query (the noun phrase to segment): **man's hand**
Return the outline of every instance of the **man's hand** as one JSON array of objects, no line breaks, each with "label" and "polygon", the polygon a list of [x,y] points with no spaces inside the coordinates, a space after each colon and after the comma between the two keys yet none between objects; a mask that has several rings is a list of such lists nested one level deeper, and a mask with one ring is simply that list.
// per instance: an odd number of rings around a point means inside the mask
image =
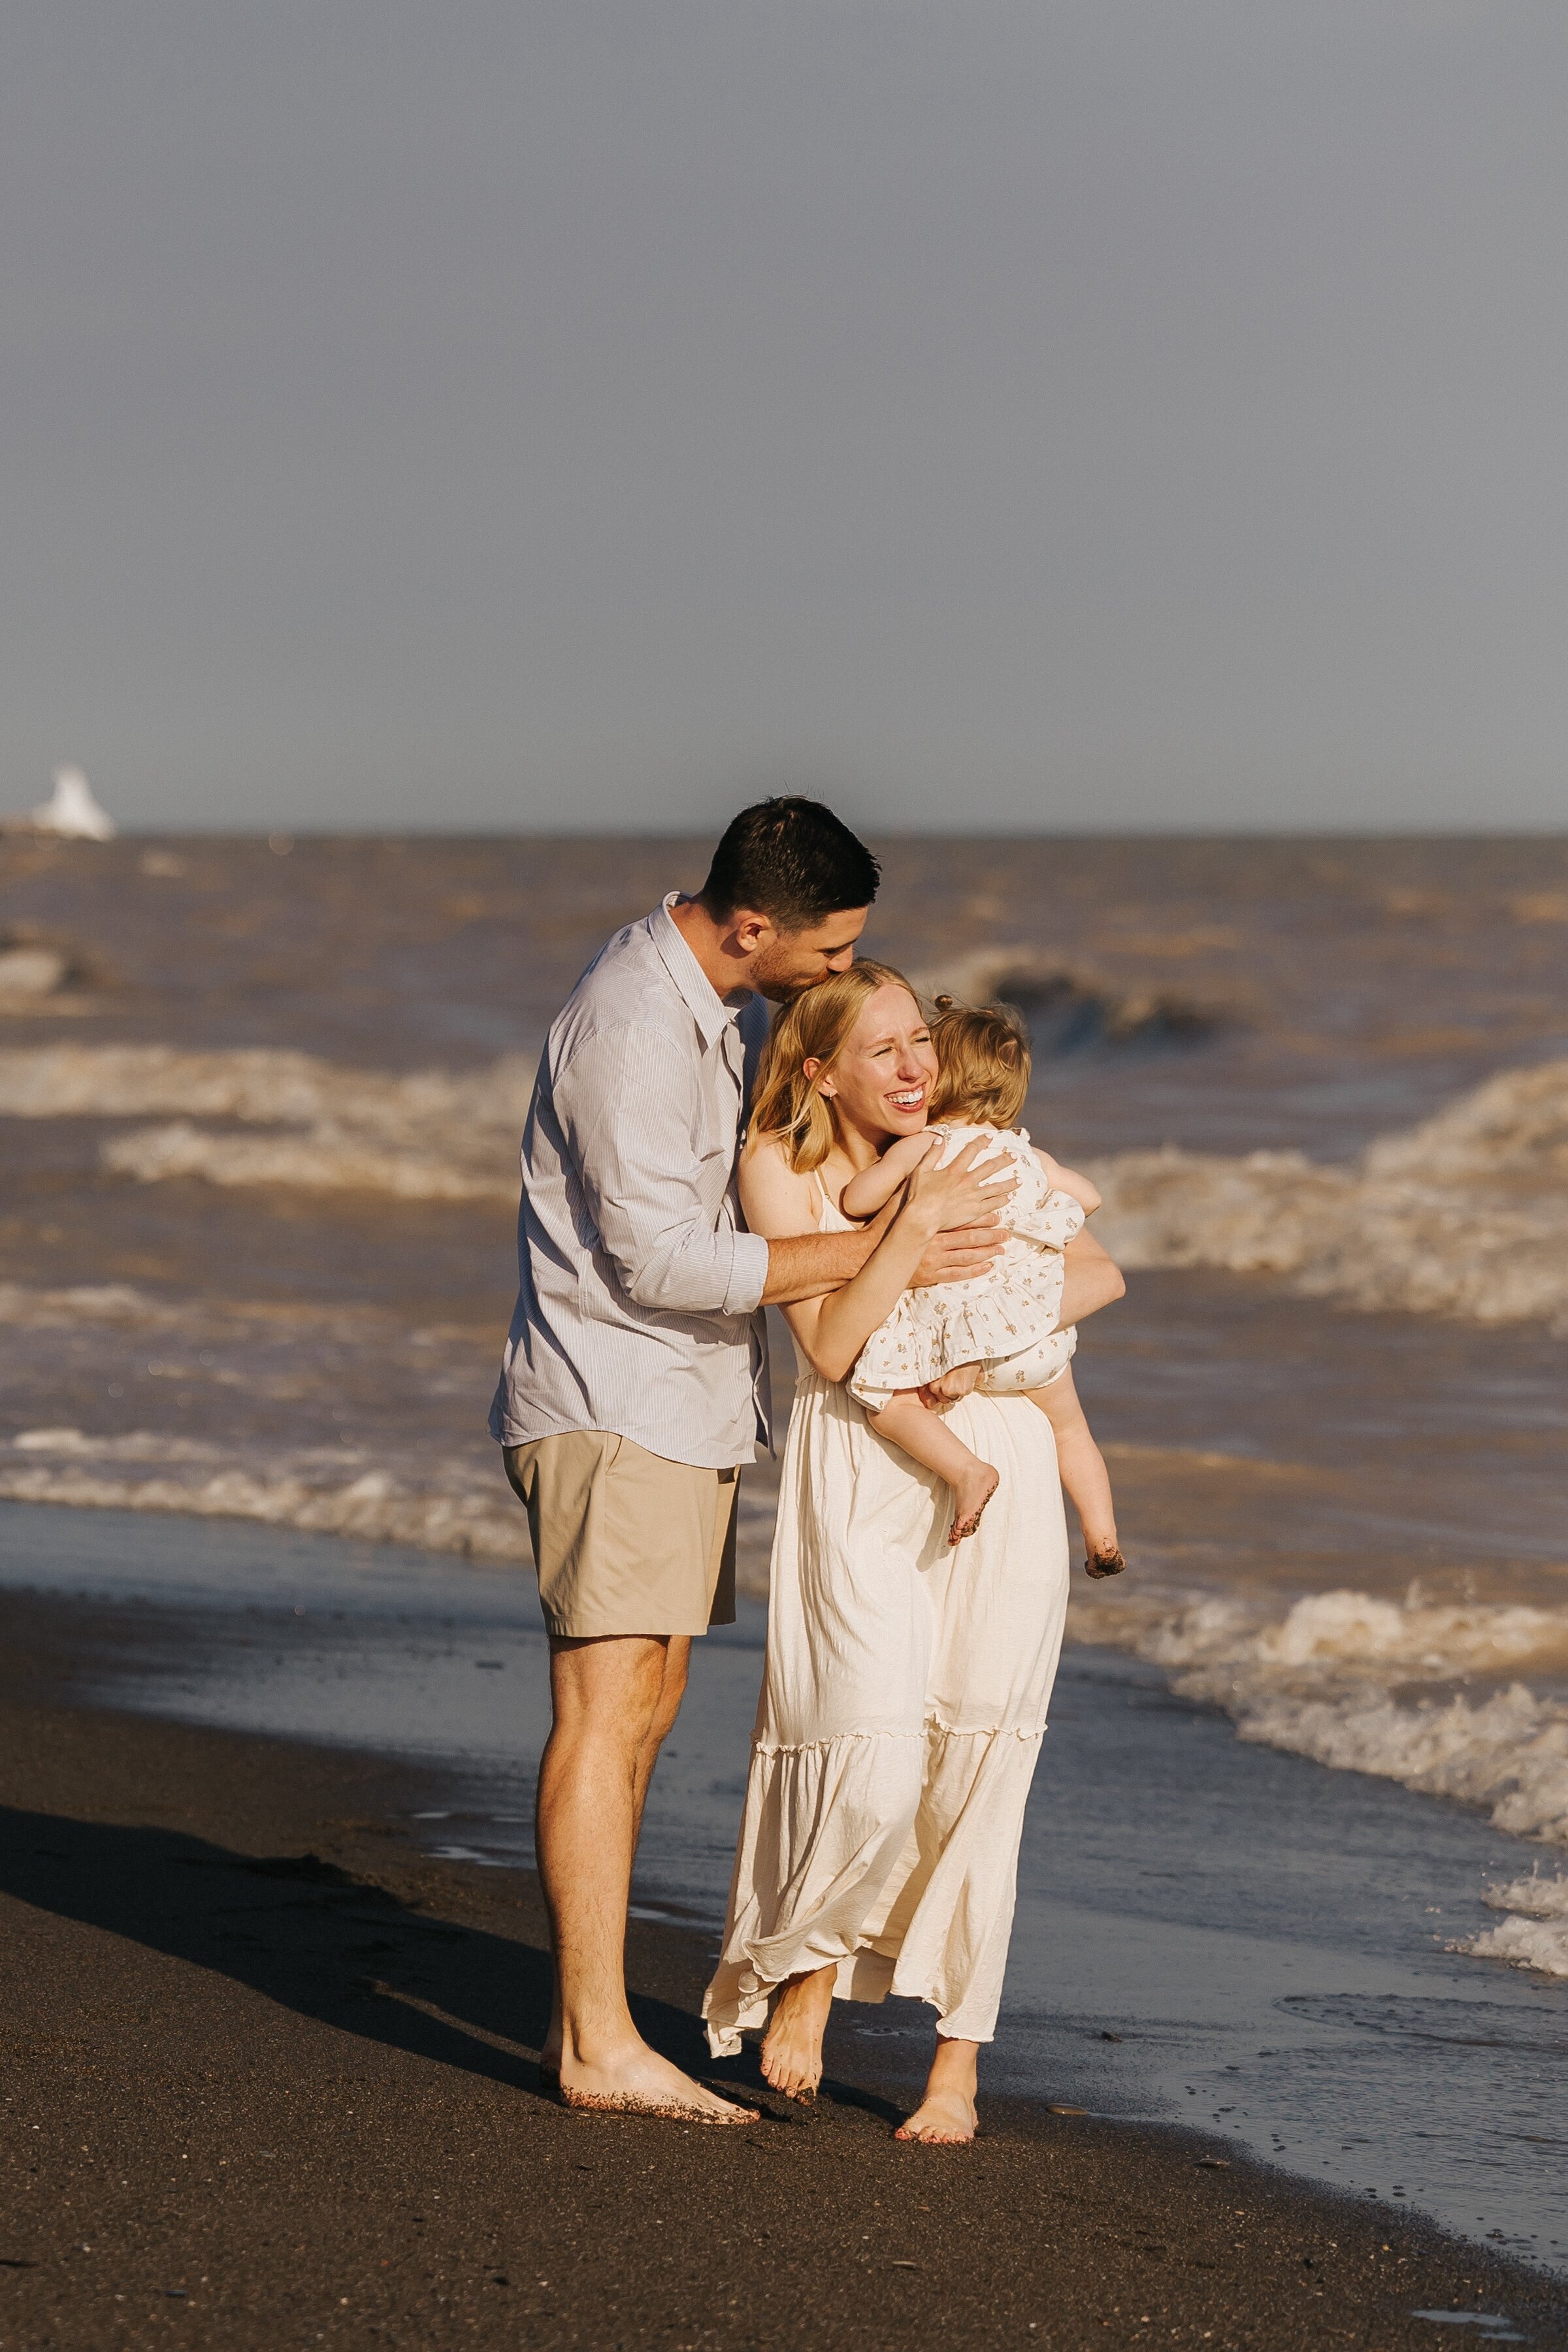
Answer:
[{"label": "man's hand", "polygon": [[910,1287],[920,1287],[968,1278],[987,1271],[1004,1246],[1008,1236],[995,1218],[938,1234],[927,1246],[911,1278]]}]

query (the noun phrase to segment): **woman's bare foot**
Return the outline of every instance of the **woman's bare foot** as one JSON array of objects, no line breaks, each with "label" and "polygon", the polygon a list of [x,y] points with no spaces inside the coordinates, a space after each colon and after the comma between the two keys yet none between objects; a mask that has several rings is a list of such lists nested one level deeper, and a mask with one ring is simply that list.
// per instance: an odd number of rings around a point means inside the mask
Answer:
[{"label": "woman's bare foot", "polygon": [[833,1964],[786,1981],[777,1996],[762,2047],[761,2064],[763,2076],[773,2087],[792,2097],[808,2100],[815,2097],[822,2074],[822,2042],[830,2011],[837,1965]]},{"label": "woman's bare foot", "polygon": [[898,2139],[931,2145],[968,2145],[974,2139],[976,2128],[977,2043],[939,2039],[921,2105],[894,2135]]},{"label": "woman's bare foot", "polygon": [[692,2123],[722,2126],[749,2124],[757,2120],[757,2112],[719,2097],[637,2039],[592,2065],[563,2053],[557,2061],[558,2075],[553,2085],[562,2103],[569,2107],[603,2113],[638,2114]]},{"label": "woman's bare foot", "polygon": [[1085,1572],[1090,1579],[1100,1580],[1122,1573],[1126,1566],[1124,1558],[1115,1541],[1090,1547],[1085,1563]]},{"label": "woman's bare foot", "polygon": [[955,1512],[948,1540],[951,1547],[973,1535],[978,1528],[984,1510],[999,1485],[999,1474],[992,1465],[976,1459],[972,1472],[967,1472],[952,1486]]}]

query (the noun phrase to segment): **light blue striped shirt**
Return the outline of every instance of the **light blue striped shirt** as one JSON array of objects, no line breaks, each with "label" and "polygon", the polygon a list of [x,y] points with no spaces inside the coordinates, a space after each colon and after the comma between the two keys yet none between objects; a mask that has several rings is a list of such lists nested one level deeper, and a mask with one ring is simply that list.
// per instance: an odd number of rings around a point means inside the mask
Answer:
[{"label": "light blue striped shirt", "polygon": [[548,1033],[522,1140],[519,1296],[489,1426],[506,1446],[584,1428],[620,1433],[663,1458],[721,1469],[753,1459],[755,1443],[769,1443],[765,1321],[759,1309],[768,1267],[767,1242],[744,1231],[735,1179],[739,1131],[769,1018],[763,1002],[748,992],[720,999],[668,914],[674,893],[655,912],[614,935],[584,973]]}]

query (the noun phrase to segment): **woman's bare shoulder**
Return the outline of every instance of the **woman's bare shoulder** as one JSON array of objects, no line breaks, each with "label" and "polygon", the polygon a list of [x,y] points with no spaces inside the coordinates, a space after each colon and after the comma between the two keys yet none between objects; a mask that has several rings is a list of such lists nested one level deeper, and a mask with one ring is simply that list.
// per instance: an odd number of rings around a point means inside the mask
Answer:
[{"label": "woman's bare shoulder", "polygon": [[782,1139],[776,1137],[749,1138],[740,1161],[739,1179],[742,1200],[750,1230],[768,1239],[781,1239],[819,1231],[816,1190],[810,1176],[793,1168]]}]

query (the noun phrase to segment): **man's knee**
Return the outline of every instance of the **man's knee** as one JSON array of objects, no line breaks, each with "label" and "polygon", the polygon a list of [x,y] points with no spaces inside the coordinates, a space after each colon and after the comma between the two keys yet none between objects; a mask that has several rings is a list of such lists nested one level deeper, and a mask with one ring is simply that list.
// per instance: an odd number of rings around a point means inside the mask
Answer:
[{"label": "man's knee", "polygon": [[[642,1746],[663,1711],[670,1670],[669,1642],[655,1637],[626,1636],[593,1641],[552,1640],[552,1691],[555,1727],[567,1735],[620,1748],[633,1754]],[[676,1705],[685,1680],[683,1668],[676,1690]]]},{"label": "man's knee", "polygon": [[661,1740],[673,1726],[682,1702],[688,1680],[690,1641],[683,1638],[670,1641],[658,1696],[647,1731],[647,1738]]}]

